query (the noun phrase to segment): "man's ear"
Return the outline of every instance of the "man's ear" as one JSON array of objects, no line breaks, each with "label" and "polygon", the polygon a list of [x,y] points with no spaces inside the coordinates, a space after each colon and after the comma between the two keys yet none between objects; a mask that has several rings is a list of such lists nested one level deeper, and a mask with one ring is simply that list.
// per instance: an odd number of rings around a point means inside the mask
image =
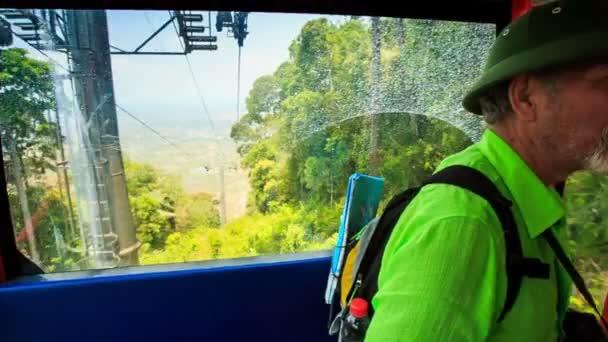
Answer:
[{"label": "man's ear", "polygon": [[539,104],[536,97],[539,84],[528,75],[521,75],[513,78],[510,82],[508,89],[509,98],[514,114],[518,116],[524,120],[529,122],[537,120],[537,110]]}]

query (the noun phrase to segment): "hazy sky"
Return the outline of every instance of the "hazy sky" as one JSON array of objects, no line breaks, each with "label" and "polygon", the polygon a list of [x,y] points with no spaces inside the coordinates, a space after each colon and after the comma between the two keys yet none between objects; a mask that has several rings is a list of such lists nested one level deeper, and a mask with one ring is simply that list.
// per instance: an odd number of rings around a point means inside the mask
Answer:
[{"label": "hazy sky", "polygon": [[[184,56],[113,56],[112,61],[117,102],[132,110],[152,116],[160,114],[186,115],[190,117],[194,113],[203,115],[199,98]],[[314,15],[275,14],[251,13],[248,20],[249,32],[241,52],[241,115],[245,108],[245,99],[254,81],[260,76],[273,73],[280,64],[288,59],[288,47],[307,21],[321,16]],[[235,38],[227,37],[226,31],[218,34],[218,51],[196,51],[190,54],[189,58],[209,111],[213,120],[228,120],[232,123],[236,118],[236,95],[238,48]],[[110,39],[112,44],[123,49],[133,49],[169,17],[168,11],[114,11],[108,13]],[[150,51],[178,51],[180,47],[174,28],[170,26],[146,48]],[[212,22],[215,27],[215,12],[212,12]],[[205,13],[205,23],[209,20]],[[208,123],[207,119],[203,118],[203,123]]]},{"label": "hazy sky", "polygon": [[[195,51],[188,55],[197,81],[200,86],[212,121],[216,128],[213,132],[196,90],[184,56],[160,56],[144,55],[112,56],[113,79],[116,102],[147,123],[162,135],[199,158],[210,159],[202,156],[210,149],[206,138],[211,134],[226,137],[230,127],[236,121],[236,98],[238,47],[235,39],[228,36],[226,30],[218,35],[218,51]],[[250,13],[248,21],[248,34],[242,49],[240,107],[242,116],[246,110],[244,101],[255,80],[261,76],[273,73],[280,64],[288,60],[289,55],[288,48],[306,22],[323,16],[333,21],[343,21],[346,17],[276,13]],[[133,50],[169,18],[169,11],[107,11],[110,44],[125,50]],[[166,158],[168,151],[179,152],[152,132],[117,109],[122,148],[147,161],[155,163]],[[171,24],[141,51],[180,51],[181,47],[174,29]],[[28,49],[32,56],[45,60],[49,59],[16,37],[14,46]],[[67,68],[65,54],[46,50],[45,54],[51,57],[55,63]],[[190,158],[178,154],[169,163],[183,162]],[[215,34],[215,12],[211,12],[211,23]],[[208,25],[208,12],[202,12],[204,16],[204,26]],[[67,73],[60,67],[56,67],[60,74]],[[166,156],[156,159],[156,155]]]},{"label": "hazy sky", "polygon": [[[116,102],[154,126],[158,131],[170,133],[172,124],[187,123],[193,128],[209,129],[209,122],[203,110],[184,56],[164,56],[134,55],[124,56],[112,55],[112,64]],[[255,80],[261,76],[273,73],[280,64],[288,59],[288,48],[306,22],[322,16],[318,15],[275,13],[250,13],[248,21],[248,35],[242,49],[240,106],[242,115],[245,110],[245,99]],[[188,56],[213,122],[219,125],[233,123],[236,119],[236,98],[238,47],[235,39],[227,36],[225,31],[218,34],[218,51],[195,51]],[[125,50],[133,50],[170,17],[168,11],[107,11],[110,44]],[[170,25],[141,51],[177,51],[181,49],[174,28]],[[15,39],[15,46],[27,48],[35,56],[44,57],[18,39]],[[64,54],[46,52],[61,64],[65,63]],[[211,12],[211,23],[214,28],[216,12]],[[208,12],[202,12],[204,16],[204,25],[208,25]],[[335,21],[345,18],[323,16]]]}]

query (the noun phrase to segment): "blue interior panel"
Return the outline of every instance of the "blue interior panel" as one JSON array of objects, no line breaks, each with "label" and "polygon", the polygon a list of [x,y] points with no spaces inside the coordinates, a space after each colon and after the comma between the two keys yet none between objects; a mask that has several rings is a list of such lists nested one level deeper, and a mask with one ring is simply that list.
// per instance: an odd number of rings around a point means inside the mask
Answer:
[{"label": "blue interior panel", "polygon": [[30,283],[20,283],[0,288],[0,341],[85,341],[90,342],[147,341],[336,341],[327,334],[328,307],[322,300],[330,264],[329,257],[263,264],[149,273]]}]

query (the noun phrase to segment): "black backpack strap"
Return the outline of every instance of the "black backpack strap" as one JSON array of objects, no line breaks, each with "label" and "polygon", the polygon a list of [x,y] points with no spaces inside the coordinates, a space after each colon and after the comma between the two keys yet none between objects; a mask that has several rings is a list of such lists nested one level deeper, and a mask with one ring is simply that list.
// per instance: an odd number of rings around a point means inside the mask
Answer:
[{"label": "black backpack strap", "polygon": [[549,279],[550,271],[550,265],[536,258],[524,258],[521,243],[516,224],[511,211],[512,203],[502,195],[495,185],[481,172],[473,168],[460,165],[455,165],[446,168],[433,175],[424,185],[442,183],[461,187],[473,192],[487,200],[495,212],[501,223],[505,238],[506,252],[507,291],[505,303],[498,322],[502,321],[515,302],[524,276],[534,278]]},{"label": "black backpack strap", "polygon": [[542,235],[553,250],[557,258],[567,272],[573,282],[588,304],[595,312],[598,316],[602,325],[608,332],[608,322],[599,311],[590,292],[587,287],[582,277],[578,272],[554,235],[551,229],[547,229]]},{"label": "black backpack strap", "polygon": [[[357,271],[357,280],[360,286],[352,286],[346,298],[351,298],[355,295],[366,299],[371,302],[372,298],[378,292],[378,277],[382,259],[387,243],[396,224],[406,207],[419,191],[421,187],[414,187],[408,189],[392,198],[387,205],[380,217],[374,232],[362,257],[361,262]],[[369,315],[372,316],[374,311],[371,305]]]}]

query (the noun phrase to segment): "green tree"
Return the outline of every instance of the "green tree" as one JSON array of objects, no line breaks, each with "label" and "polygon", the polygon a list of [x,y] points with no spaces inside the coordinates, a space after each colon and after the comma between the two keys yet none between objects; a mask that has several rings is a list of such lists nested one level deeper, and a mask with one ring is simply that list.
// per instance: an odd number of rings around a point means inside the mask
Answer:
[{"label": "green tree", "polygon": [[212,195],[204,193],[191,194],[193,195],[183,196],[176,204],[175,213],[177,220],[177,229],[180,231],[184,231],[203,227],[216,228],[220,227],[220,218],[218,210],[214,205]]},{"label": "green tree", "polygon": [[[608,192],[608,178],[588,172],[579,172],[568,179],[565,196],[568,215],[567,220],[567,232],[570,249],[575,260],[577,268],[585,279],[594,297],[602,303],[608,292],[608,283],[607,279],[608,271],[608,235],[604,228],[608,222],[608,208],[604,199]],[[583,310],[589,310],[580,294],[576,291],[576,295],[572,300],[572,304],[577,308]]]},{"label": "green tree", "polygon": [[[373,129],[367,119],[371,104],[372,27],[359,20],[351,20],[337,26],[321,18],[307,23],[290,47],[290,59],[278,68],[274,75],[260,78],[250,93],[248,114],[233,127],[233,138],[243,146],[243,166],[250,169],[253,203],[263,213],[268,213],[270,201],[275,209],[284,204],[296,205],[304,201],[319,204],[336,201],[343,192],[349,175],[355,171],[377,173],[370,169],[368,157],[372,150],[380,162],[378,171],[387,176],[389,191],[417,182],[430,173],[442,157],[472,143],[464,134],[437,120],[430,120],[420,115],[397,111],[373,116],[377,119]],[[440,44],[457,43],[461,36],[472,31],[468,26],[451,23],[432,23],[425,21],[402,21],[400,27],[394,20],[382,19],[378,24],[384,32],[375,38],[381,37],[381,56],[383,75],[373,80],[383,95],[379,109],[421,107],[431,110],[445,105],[442,98],[428,93],[450,78],[428,71],[451,58],[464,65],[468,57],[440,51]],[[480,64],[472,62],[467,70],[449,77],[469,77]],[[416,63],[405,63],[406,57],[425,65],[424,70],[415,69]],[[438,37],[434,46],[425,36],[429,31]],[[413,96],[414,100],[404,102],[405,95],[422,93],[427,97]],[[265,119],[271,111],[274,125],[270,130]],[[374,147],[369,137],[373,130],[378,134]],[[414,76],[409,78],[402,75],[410,73]],[[390,36],[400,34],[399,39]],[[486,37],[476,36],[480,41]]]},{"label": "green tree", "polygon": [[[161,250],[175,249],[177,245],[185,248],[185,243],[189,246],[199,246],[193,242],[186,242],[186,237],[193,236],[193,231],[202,231],[209,228],[218,228],[220,224],[219,212],[213,203],[212,195],[202,193],[187,195],[179,183],[179,179],[164,173],[147,164],[138,163],[125,158],[125,169],[132,213],[135,220],[138,238],[143,244],[141,252],[142,257],[147,263],[162,262],[171,258],[159,254]],[[208,255],[201,252],[197,258]],[[180,256],[176,256],[177,261],[183,261]]]},{"label": "green tree", "polygon": [[56,127],[46,118],[45,114],[54,108],[54,100],[51,76],[51,69],[48,63],[31,58],[24,49],[13,48],[2,51],[2,63],[3,67],[0,73],[0,135],[3,140],[2,148],[8,183],[13,186],[18,198],[13,204],[20,203],[11,207],[14,216],[21,216],[14,214],[20,211],[23,220],[15,223],[15,229],[18,233],[22,228],[28,231],[29,256],[38,263],[41,259],[38,246],[40,242],[35,236],[31,212],[40,203],[29,203],[27,196],[27,190],[31,182],[43,176],[47,170],[51,170],[55,167],[52,162],[56,148],[54,140]]},{"label": "green tree", "polygon": [[[348,179],[353,172],[380,174],[386,180],[385,201],[397,192],[417,183],[429,175],[443,158],[472,144],[470,137],[448,123],[455,117],[438,113],[453,106],[461,90],[456,88],[472,79],[481,66],[479,45],[489,37],[464,24],[458,23],[382,19],[375,21],[382,34],[376,33],[376,45],[371,25],[364,20],[352,19],[335,25],[324,18],[307,22],[289,48],[289,58],[271,75],[263,76],[256,81],[247,98],[247,113],[232,127],[231,136],[239,146],[242,166],[248,169],[251,188],[248,214],[227,224],[220,229],[205,227],[171,234],[164,249],[154,252],[155,257],[165,260],[181,259],[224,258],[284,253],[332,247],[335,242]],[[370,119],[372,86],[383,95],[376,98],[374,129],[379,134],[372,145]],[[373,148],[378,158],[377,171],[373,171],[368,158]],[[376,75],[372,77],[373,46],[381,48],[376,53]],[[456,70],[448,70],[441,63],[454,63]]]},{"label": "green tree", "polygon": [[158,249],[163,247],[166,239],[172,232],[176,231],[175,208],[175,203],[183,197],[181,187],[177,185],[177,180],[161,173],[149,165],[136,163],[125,158],[125,171],[127,178],[127,186],[129,194],[129,199],[136,227],[138,240],[154,249]]}]

